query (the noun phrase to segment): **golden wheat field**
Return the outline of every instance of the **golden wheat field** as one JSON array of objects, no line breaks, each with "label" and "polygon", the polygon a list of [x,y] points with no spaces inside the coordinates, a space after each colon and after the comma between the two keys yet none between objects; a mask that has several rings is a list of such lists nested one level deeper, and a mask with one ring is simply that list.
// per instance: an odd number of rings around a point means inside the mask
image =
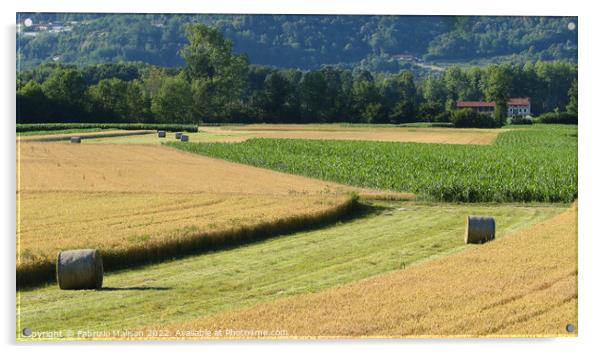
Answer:
[{"label": "golden wheat field", "polygon": [[159,146],[50,143],[22,143],[18,148],[17,205],[18,219],[17,242],[18,251],[17,272],[35,272],[36,268],[51,271],[58,250],[76,248],[100,248],[106,257],[152,256],[151,252],[160,253],[171,247],[183,247],[199,237],[222,237],[225,233],[240,230],[247,232],[255,227],[282,226],[287,223],[309,222],[314,218],[325,218],[349,206],[350,198],[343,186],[194,155]]},{"label": "golden wheat field", "polygon": [[192,192],[271,195],[312,194],[321,194],[349,190],[344,186],[303,177],[237,164],[192,154],[160,146],[108,144],[74,144],[58,143],[20,143],[17,150],[17,192],[33,191],[152,192],[188,193]]},{"label": "golden wheat field", "polygon": [[348,198],[342,195],[325,198],[315,195],[240,195],[205,193],[170,194],[162,193],[72,192],[22,192],[20,200],[19,250],[17,268],[26,267],[41,263],[53,263],[58,251],[66,249],[96,248],[104,250],[106,254],[123,252],[129,249],[160,247],[165,244],[191,237],[195,234],[248,227],[261,223],[272,223],[280,220],[320,214],[343,204]]},{"label": "golden wheat field", "polygon": [[577,206],[549,220],[487,244],[416,266],[314,294],[301,295],[278,301],[264,303],[242,310],[202,318],[168,327],[173,331],[225,328],[240,330],[254,328],[266,331],[285,331],[290,337],[364,337],[481,336],[575,336],[578,332],[568,333],[565,328],[570,323],[577,327]]},{"label": "golden wheat field", "polygon": [[201,127],[199,131],[212,134],[213,141],[238,142],[253,138],[278,138],[301,139],[338,140],[359,140],[405,142],[432,143],[459,144],[491,144],[500,133],[500,129],[485,129],[423,128],[391,127],[353,127],[333,125],[315,125],[285,124],[277,125],[263,124],[255,125],[207,127]]}]

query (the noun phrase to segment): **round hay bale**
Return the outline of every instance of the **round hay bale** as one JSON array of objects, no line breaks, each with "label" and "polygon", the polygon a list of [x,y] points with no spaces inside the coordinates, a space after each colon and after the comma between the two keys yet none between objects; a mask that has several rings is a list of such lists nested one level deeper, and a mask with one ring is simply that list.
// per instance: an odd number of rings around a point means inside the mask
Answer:
[{"label": "round hay bale", "polygon": [[475,216],[471,215],[467,217],[467,224],[465,236],[465,244],[474,243],[479,244],[487,242],[495,239],[495,221],[494,217],[488,216]]},{"label": "round hay bale", "polygon": [[57,257],[56,270],[57,279],[60,289],[67,290],[90,289],[98,289],[102,287],[103,277],[103,264],[101,255],[99,251],[95,249],[82,249],[78,250],[71,250],[59,252]]},{"label": "round hay bale", "polygon": [[71,143],[81,143],[81,137],[75,136],[73,137],[71,137],[70,140]]},{"label": "round hay bale", "polygon": [[175,132],[175,137],[176,139],[180,139],[182,135],[182,132]]},{"label": "round hay bale", "polygon": [[180,140],[183,142],[188,142],[189,140],[189,139],[188,135],[181,135]]},{"label": "round hay bale", "polygon": [[159,130],[158,133],[158,137],[161,138],[165,138],[166,136],[166,131]]}]

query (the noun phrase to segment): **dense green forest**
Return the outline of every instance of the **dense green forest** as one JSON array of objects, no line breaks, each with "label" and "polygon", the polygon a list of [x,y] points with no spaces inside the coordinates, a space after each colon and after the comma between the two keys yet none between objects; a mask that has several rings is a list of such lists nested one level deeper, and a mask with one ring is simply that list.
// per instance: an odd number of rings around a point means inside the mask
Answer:
[{"label": "dense green forest", "polygon": [[[200,24],[186,26],[187,44],[178,50],[185,64],[180,68],[167,69],[141,62],[109,63],[81,67],[54,63],[19,72],[17,78],[17,123],[82,122],[197,123],[260,122],[280,123],[339,122],[376,123],[402,123],[422,121],[448,122],[455,120],[471,121],[475,118],[454,111],[457,100],[491,100],[503,107],[509,97],[531,97],[533,113],[568,111],[577,114],[577,65],[566,61],[541,61],[523,64],[494,64],[484,67],[450,67],[444,72],[416,80],[411,70],[394,73],[373,73],[363,70],[324,66],[316,70],[280,69],[250,64],[247,56],[233,52],[233,42],[222,35],[217,29]],[[498,125],[505,122],[505,108],[497,113]]]},{"label": "dense green forest", "polygon": [[199,23],[212,26],[233,42],[234,53],[248,55],[250,63],[281,68],[296,68],[304,70],[316,70],[325,65],[379,71],[397,72],[401,69],[423,70],[418,66],[413,66],[406,60],[398,61],[400,53],[413,61],[483,61],[490,62],[511,60],[515,63],[542,60],[562,60],[577,62],[577,30],[568,30],[569,22],[578,23],[575,17],[442,16],[364,16],[230,15],[138,14],[89,14],[19,13],[16,20],[20,25],[27,17],[34,22],[30,27],[21,26],[17,36],[17,57],[21,69],[29,69],[45,62],[73,63],[79,66],[110,62],[139,61],[162,67],[176,67],[186,64],[178,52],[187,44],[184,28],[188,23]]}]

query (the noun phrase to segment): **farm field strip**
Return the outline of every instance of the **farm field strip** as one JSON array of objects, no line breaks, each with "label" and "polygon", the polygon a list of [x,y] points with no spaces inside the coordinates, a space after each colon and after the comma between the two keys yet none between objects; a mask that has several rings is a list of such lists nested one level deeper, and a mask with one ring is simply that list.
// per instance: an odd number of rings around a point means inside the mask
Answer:
[{"label": "farm field strip", "polygon": [[177,323],[266,301],[318,291],[413,265],[473,246],[463,245],[463,234],[466,214],[486,214],[495,216],[498,223],[498,237],[502,238],[506,235],[562,212],[565,206],[529,205],[429,204],[409,202],[376,202],[373,215],[349,221],[319,230],[302,232],[224,251],[196,256],[105,275],[105,291],[85,291],[69,292],[61,291],[54,285],[19,292],[19,328],[26,326],[39,330],[52,329],[86,329],[93,330],[123,328],[129,329],[157,326],[172,322]]},{"label": "farm field strip", "polygon": [[[137,136],[131,136],[87,139],[85,143],[106,144],[126,144],[130,145],[141,144],[159,145],[169,141],[175,141],[175,133],[166,132],[166,138],[158,138],[157,134],[153,134]],[[233,131],[229,133],[210,133],[208,132],[184,133],[189,136],[189,142],[194,143],[221,142],[241,142],[247,140],[250,136]]]},{"label": "farm field strip", "polygon": [[543,202],[570,202],[577,197],[577,128],[573,126],[536,126],[511,129],[500,135],[495,144],[489,146],[352,141],[335,141],[276,139],[254,139],[236,144],[219,143],[203,144],[187,144],[169,141],[168,145],[184,150],[227,160],[359,187],[416,193],[420,198],[441,201],[488,202],[538,201]]},{"label": "farm field strip", "polygon": [[578,332],[568,333],[565,328],[569,323],[577,327],[577,210],[573,208],[550,219],[517,232],[502,239],[414,267],[316,293],[296,296],[281,300],[261,303],[251,307],[165,326],[171,332],[197,329],[212,330],[226,328],[237,330],[260,327],[264,331],[286,330],[289,337],[408,337],[441,336],[449,337],[512,336],[576,336]]},{"label": "farm field strip", "polygon": [[[191,142],[199,143],[222,142],[241,142],[254,138],[316,139],[323,140],[353,140],[431,143],[464,144],[492,144],[498,135],[505,131],[498,129],[469,129],[402,127],[388,126],[383,127],[375,126],[366,126],[319,124],[310,124],[306,125],[294,124],[270,125],[263,125],[201,126],[198,133],[187,133]],[[156,135],[126,137],[116,138],[98,138],[89,140],[86,142],[101,143],[155,144],[174,140],[174,135],[168,133],[166,139],[158,139]]]},{"label": "farm field strip", "polygon": [[243,126],[201,127],[199,131],[211,133],[215,135],[226,134],[226,142],[228,135],[238,134],[232,141],[241,141],[242,139],[257,138],[302,139],[335,140],[384,141],[429,143],[464,144],[491,144],[501,131],[497,129],[476,129],[434,128],[425,129],[417,128],[385,127],[361,127],[329,125],[310,125],[306,126],[300,125],[247,125]]},{"label": "farm field strip", "polygon": [[440,133],[449,133],[452,135],[458,134],[493,133],[497,135],[500,131],[499,129],[482,129],[478,128],[456,129],[450,129],[450,127],[432,127],[410,126],[404,126],[389,124],[372,124],[350,123],[330,124],[254,124],[232,125],[210,126],[199,126],[200,130],[213,131],[239,131],[243,132],[264,131],[319,131],[342,132],[355,131],[359,132],[386,131],[409,132],[418,132],[439,134]]},{"label": "farm field strip", "polygon": [[194,124],[170,124],[138,123],[43,123],[23,124],[17,123],[16,128],[17,135],[40,134],[52,134],[59,133],[62,131],[82,131],[94,129],[97,129],[105,131],[112,130],[149,130],[153,131],[157,130],[178,131],[194,132],[198,131],[198,126]]},{"label": "farm field strip", "polygon": [[73,136],[78,136],[82,138],[82,140],[87,139],[102,138],[125,137],[147,135],[155,133],[155,131],[147,130],[98,130],[96,131],[78,131],[56,132],[50,131],[45,134],[36,134],[22,135],[18,136],[18,142],[41,142],[64,141],[68,141]]},{"label": "farm field strip", "polygon": [[46,130],[42,130],[24,131],[17,131],[16,134],[18,138],[23,138],[29,136],[51,135],[66,134],[79,133],[102,132],[107,130],[100,128],[88,128],[76,129],[71,128],[67,129],[62,129],[50,131]]},{"label": "farm field strip", "polygon": [[150,192],[192,192],[282,195],[301,194],[326,194],[353,190],[350,187],[303,177],[237,164],[187,153],[159,146],[127,145],[114,144],[110,145],[92,144],[34,143],[21,143],[17,163],[18,179],[17,192],[29,191]]}]

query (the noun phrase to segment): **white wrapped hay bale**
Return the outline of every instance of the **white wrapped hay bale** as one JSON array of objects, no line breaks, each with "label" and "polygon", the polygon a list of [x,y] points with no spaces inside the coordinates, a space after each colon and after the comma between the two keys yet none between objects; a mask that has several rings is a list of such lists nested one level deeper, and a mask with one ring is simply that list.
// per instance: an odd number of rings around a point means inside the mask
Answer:
[{"label": "white wrapped hay bale", "polygon": [[180,140],[183,142],[188,142],[189,140],[189,136],[187,135],[181,135]]},{"label": "white wrapped hay bale", "polygon": [[161,138],[165,138],[166,136],[166,131],[159,130],[158,133],[158,137]]},{"label": "white wrapped hay bale", "polygon": [[71,143],[81,143],[81,137],[77,136],[73,136],[75,137],[71,137],[70,140]]},{"label": "white wrapped hay bale", "polygon": [[182,133],[183,132],[175,132],[175,138],[177,139],[181,139]]},{"label": "white wrapped hay bale", "polygon": [[56,270],[57,279],[60,289],[67,290],[92,289],[98,289],[102,287],[103,277],[103,264],[101,255],[99,251],[95,249],[82,249],[78,250],[71,250],[59,252],[57,257]]},{"label": "white wrapped hay bale", "polygon": [[479,244],[487,242],[495,239],[495,221],[494,217],[490,216],[477,216],[471,215],[467,217],[467,224],[465,236],[465,244],[474,243]]}]

